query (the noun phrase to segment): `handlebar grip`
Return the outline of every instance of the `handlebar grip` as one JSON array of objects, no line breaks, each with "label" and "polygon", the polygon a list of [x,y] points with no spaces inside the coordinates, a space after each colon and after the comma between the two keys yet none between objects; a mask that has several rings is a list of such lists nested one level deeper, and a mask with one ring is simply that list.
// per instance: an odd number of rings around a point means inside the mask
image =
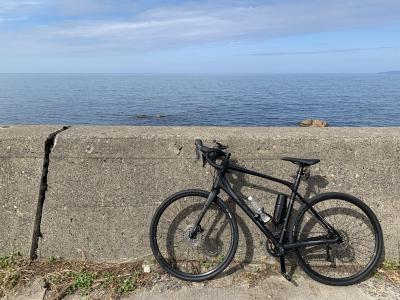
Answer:
[{"label": "handlebar grip", "polygon": [[196,158],[197,160],[200,159],[200,149],[203,145],[202,140],[198,139],[196,139],[195,142],[195,146],[196,146],[195,150],[196,154]]},{"label": "handlebar grip", "polygon": [[196,139],[195,142],[196,147],[200,147],[199,148],[203,146],[203,143],[201,139]]}]

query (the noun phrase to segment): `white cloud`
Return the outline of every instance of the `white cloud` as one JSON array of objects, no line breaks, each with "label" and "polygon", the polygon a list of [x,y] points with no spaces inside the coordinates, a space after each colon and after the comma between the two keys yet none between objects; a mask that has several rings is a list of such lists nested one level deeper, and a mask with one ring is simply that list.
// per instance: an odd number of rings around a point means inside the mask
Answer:
[{"label": "white cloud", "polygon": [[44,3],[41,1],[27,1],[9,0],[4,0],[0,1],[0,13],[4,13],[16,11],[24,10],[31,7],[39,5]]},{"label": "white cloud", "polygon": [[44,2],[38,1],[27,1],[5,0],[0,0],[0,23],[8,23],[19,22],[28,19],[26,15],[31,9],[38,6]]},{"label": "white cloud", "polygon": [[[233,41],[252,38],[265,39],[276,37],[316,32],[331,31],[387,25],[399,22],[400,8],[400,0],[354,0],[348,1],[301,0],[297,1],[278,1],[267,4],[258,4],[241,1],[232,6],[223,5],[219,1],[163,6],[126,17],[117,19],[103,18],[102,20],[96,19],[80,18],[76,20],[50,25],[41,26],[20,32],[20,37],[24,42],[53,44],[70,51],[89,51],[93,50],[118,49],[125,51],[135,50],[158,49],[168,47],[191,45],[214,42]],[[84,8],[76,7],[77,13],[94,11],[111,3],[102,1],[90,0]],[[3,7],[17,9],[16,1],[3,1]],[[43,2],[35,1],[17,1],[21,5],[36,5]],[[57,0],[58,5],[75,7],[64,0]],[[14,34],[14,39],[19,37]],[[71,1],[76,4],[76,0]]]},{"label": "white cloud", "polygon": [[186,5],[171,7],[160,8],[143,13],[130,21],[111,22],[105,21],[85,22],[64,26],[52,31],[57,35],[61,34],[69,38],[91,38],[103,40],[144,43],[148,45],[168,42],[180,44],[184,43],[216,41],[239,38],[248,38],[253,36],[270,37],[319,31],[326,31],[360,27],[381,25],[397,21],[400,11],[400,1],[380,1],[362,0],[328,2],[323,0],[311,1],[281,2],[268,5],[228,7],[206,5],[204,8],[198,5],[194,6]]}]

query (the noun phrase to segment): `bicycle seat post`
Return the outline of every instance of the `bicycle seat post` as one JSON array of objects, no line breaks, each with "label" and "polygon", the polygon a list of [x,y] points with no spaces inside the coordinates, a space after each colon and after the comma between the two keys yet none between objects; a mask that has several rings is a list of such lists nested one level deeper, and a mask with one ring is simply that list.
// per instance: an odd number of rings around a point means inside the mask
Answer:
[{"label": "bicycle seat post", "polygon": [[304,169],[305,167],[303,165],[299,164],[299,166],[296,177],[294,184],[294,190],[297,191],[300,184],[301,179],[301,176],[305,175],[304,174]]}]

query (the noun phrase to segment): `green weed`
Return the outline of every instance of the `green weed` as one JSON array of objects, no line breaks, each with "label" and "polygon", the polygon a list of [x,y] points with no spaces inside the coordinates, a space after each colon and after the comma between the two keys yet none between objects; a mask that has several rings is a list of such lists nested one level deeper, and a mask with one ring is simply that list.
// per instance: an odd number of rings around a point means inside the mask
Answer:
[{"label": "green weed", "polygon": [[59,260],[61,258],[57,256],[49,256],[48,258],[48,262],[51,263],[53,263]]},{"label": "green weed", "polygon": [[104,263],[92,263],[77,261],[68,261],[56,256],[51,256],[42,260],[32,261],[27,257],[22,257],[20,252],[7,255],[0,255],[0,299],[22,284],[25,284],[34,280],[33,278],[42,277],[48,287],[48,292],[50,299],[60,299],[68,295],[77,294],[84,296],[88,295],[99,288],[104,290],[114,297],[134,291],[140,286],[149,281],[153,277],[149,274],[143,274],[142,266],[143,262],[137,262],[120,264]]},{"label": "green weed", "polygon": [[80,291],[81,295],[87,295],[91,292],[92,286],[96,278],[96,273],[90,272],[70,272],[68,275],[73,278],[73,283],[67,288],[66,293],[68,294],[72,294],[76,292],[76,291]]},{"label": "green weed", "polygon": [[383,269],[388,270],[395,271],[399,271],[400,269],[400,261],[391,260],[387,260],[383,262],[382,267]]},{"label": "green weed", "polygon": [[16,252],[9,255],[0,256],[0,268],[3,269],[11,267],[15,262],[16,259],[21,257],[23,255],[19,252]]},{"label": "green weed", "polygon": [[117,293],[121,295],[122,294],[130,292],[135,290],[136,288],[136,286],[139,275],[138,273],[135,273],[129,277],[122,280],[119,283],[115,290],[116,292]]}]

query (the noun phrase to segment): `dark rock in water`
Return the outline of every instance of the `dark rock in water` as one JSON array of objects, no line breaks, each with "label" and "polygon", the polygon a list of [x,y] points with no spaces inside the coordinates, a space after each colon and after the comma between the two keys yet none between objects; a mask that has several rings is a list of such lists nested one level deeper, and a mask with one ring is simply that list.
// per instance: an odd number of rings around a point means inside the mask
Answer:
[{"label": "dark rock in water", "polygon": [[305,119],[299,123],[299,126],[304,127],[327,127],[328,125],[328,123],[327,122],[323,120],[311,119]]},{"label": "dark rock in water", "polygon": [[146,119],[152,117],[144,114],[140,114],[138,115],[134,115],[133,118],[140,119]]},{"label": "dark rock in water", "polygon": [[131,116],[131,118],[140,119],[146,119],[159,118],[163,118],[167,117],[167,115],[159,114],[153,115],[139,114],[137,115]]}]

